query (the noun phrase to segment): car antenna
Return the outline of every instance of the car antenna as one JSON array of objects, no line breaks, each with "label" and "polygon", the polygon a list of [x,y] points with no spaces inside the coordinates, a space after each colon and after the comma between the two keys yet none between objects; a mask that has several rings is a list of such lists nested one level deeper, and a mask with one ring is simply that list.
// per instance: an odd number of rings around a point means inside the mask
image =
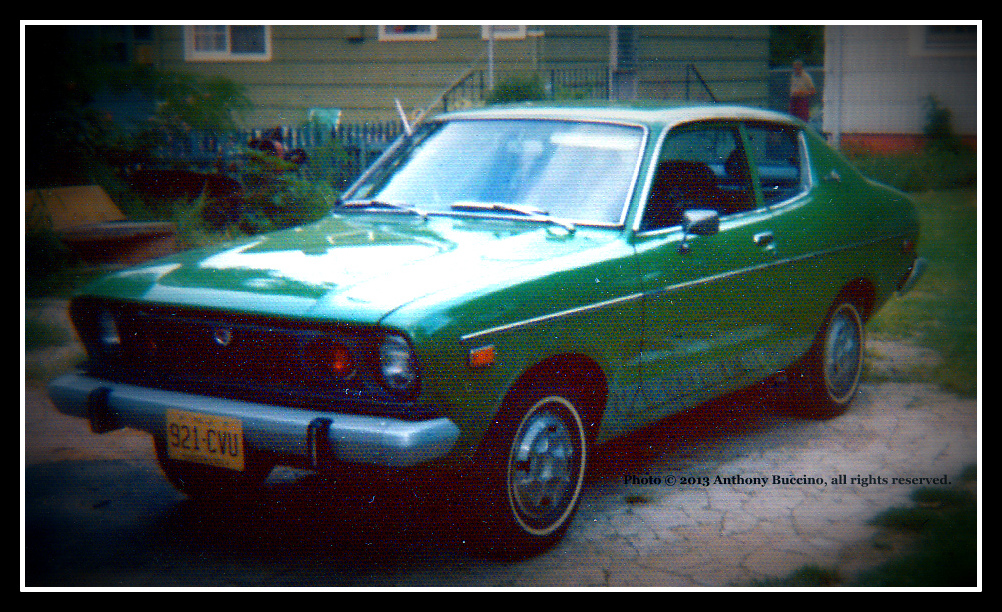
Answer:
[{"label": "car antenna", "polygon": [[399,98],[395,98],[395,105],[398,113],[402,122],[405,132],[407,136],[412,136],[412,128],[409,123],[406,115],[403,110],[402,106],[399,100]]}]

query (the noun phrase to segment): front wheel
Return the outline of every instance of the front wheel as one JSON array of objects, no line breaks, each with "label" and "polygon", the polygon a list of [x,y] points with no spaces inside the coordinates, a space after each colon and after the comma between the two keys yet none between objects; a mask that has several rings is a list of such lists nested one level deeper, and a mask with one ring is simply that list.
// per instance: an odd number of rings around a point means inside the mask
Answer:
[{"label": "front wheel", "polygon": [[519,556],[537,553],[553,545],[564,535],[577,509],[583,487],[589,454],[589,437],[582,415],[580,402],[573,393],[557,388],[517,394],[507,402],[501,416],[490,432],[480,461],[488,505],[487,521],[488,547],[497,553]]},{"label": "front wheel", "polygon": [[801,413],[816,418],[830,418],[844,413],[857,391],[863,367],[865,338],[862,319],[855,305],[850,302],[841,302],[831,312],[807,358],[802,375],[802,389],[797,398]]}]

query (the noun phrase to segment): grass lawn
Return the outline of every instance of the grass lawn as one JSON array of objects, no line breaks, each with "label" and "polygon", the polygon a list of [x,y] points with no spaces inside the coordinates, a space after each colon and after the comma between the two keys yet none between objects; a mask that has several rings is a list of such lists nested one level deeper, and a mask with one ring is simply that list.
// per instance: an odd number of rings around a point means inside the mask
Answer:
[{"label": "grass lawn", "polygon": [[[977,390],[979,266],[978,231],[979,215],[976,191],[971,188],[912,194],[917,206],[921,224],[919,251],[930,263],[925,275],[910,293],[887,303],[867,325],[870,338],[911,343],[932,349],[942,355],[942,361],[930,371],[916,371],[905,374],[909,380],[931,380],[957,393],[974,396]],[[778,580],[762,582],[757,586],[806,587],[833,586],[888,587],[974,586],[977,577],[977,506],[972,493],[966,489],[918,489],[913,496],[916,506],[908,508],[892,508],[875,517],[872,522],[889,530],[912,533],[916,543],[909,553],[863,575],[851,584],[831,569],[809,566]],[[973,482],[977,476],[975,466],[971,466],[961,477],[962,482]]]},{"label": "grass lawn", "polygon": [[931,372],[914,372],[915,379],[932,379],[955,392],[970,396],[976,395],[978,342],[978,247],[977,240],[978,218],[977,194],[972,188],[944,191],[932,191],[914,195],[921,221],[920,254],[930,262],[926,273],[912,291],[903,297],[893,299],[869,322],[868,331],[871,338],[911,342],[934,350],[942,356],[942,362]]}]

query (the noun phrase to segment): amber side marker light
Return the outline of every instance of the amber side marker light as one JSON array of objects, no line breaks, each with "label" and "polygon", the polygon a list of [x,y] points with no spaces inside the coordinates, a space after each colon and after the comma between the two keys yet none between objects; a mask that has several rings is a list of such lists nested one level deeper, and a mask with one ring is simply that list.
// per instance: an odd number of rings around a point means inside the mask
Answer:
[{"label": "amber side marker light", "polygon": [[471,368],[482,368],[491,365],[495,360],[495,350],[493,345],[489,345],[480,348],[472,349],[469,355],[469,364]]}]

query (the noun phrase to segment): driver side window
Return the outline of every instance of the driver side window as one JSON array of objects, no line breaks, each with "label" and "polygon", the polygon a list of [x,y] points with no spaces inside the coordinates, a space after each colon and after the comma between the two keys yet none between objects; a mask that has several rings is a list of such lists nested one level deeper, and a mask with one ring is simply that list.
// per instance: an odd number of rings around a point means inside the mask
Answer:
[{"label": "driver side window", "polygon": [[754,196],[750,185],[747,161],[738,131],[735,127],[717,124],[679,128],[668,135],[663,145],[648,201],[641,223],[641,230],[650,230],[679,225],[684,211],[694,209],[714,209],[722,216],[754,208]]}]

